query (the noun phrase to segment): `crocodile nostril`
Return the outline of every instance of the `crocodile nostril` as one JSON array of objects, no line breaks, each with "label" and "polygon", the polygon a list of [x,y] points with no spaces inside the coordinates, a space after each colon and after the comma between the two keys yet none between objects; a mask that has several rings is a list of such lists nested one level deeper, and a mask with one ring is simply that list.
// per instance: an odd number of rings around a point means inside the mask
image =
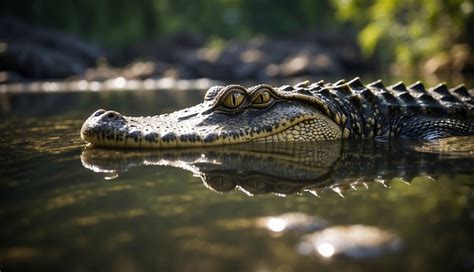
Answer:
[{"label": "crocodile nostril", "polygon": [[106,111],[101,115],[100,119],[104,120],[105,121],[111,121],[120,120],[124,120],[123,116],[119,113],[115,111]]}]

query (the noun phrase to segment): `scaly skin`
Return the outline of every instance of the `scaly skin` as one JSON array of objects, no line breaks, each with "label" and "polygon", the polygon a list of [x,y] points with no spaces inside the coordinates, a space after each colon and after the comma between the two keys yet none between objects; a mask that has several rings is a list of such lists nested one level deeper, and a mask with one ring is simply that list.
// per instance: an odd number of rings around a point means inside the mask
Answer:
[{"label": "scaly skin", "polygon": [[316,83],[303,82],[293,86],[286,85],[276,88],[263,84],[246,89],[240,85],[214,86],[207,91],[203,102],[195,106],[167,114],[145,117],[128,117],[114,111],[98,110],[87,119],[81,129],[81,138],[96,146],[136,148],[167,148],[222,145],[249,142],[284,142],[291,141],[302,142],[340,139],[344,138],[405,137],[430,140],[448,137],[474,135],[474,125],[471,118],[474,107],[473,89],[469,91],[462,85],[449,90],[444,83],[427,90],[420,81],[407,87],[401,82],[388,87],[384,86],[380,80],[363,86],[358,77],[347,83],[343,80],[333,83],[316,82]]}]

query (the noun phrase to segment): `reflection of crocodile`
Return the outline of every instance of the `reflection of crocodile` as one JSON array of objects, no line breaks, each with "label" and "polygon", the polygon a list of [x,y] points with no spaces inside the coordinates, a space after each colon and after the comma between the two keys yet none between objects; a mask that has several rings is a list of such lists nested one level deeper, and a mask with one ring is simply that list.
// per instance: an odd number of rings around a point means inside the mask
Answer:
[{"label": "reflection of crocodile", "polygon": [[401,82],[386,88],[381,81],[376,81],[364,86],[357,78],[347,83],[343,79],[333,84],[321,82],[311,84],[305,81],[294,86],[285,86],[274,88],[268,85],[258,85],[247,89],[239,85],[219,86],[210,88],[205,95],[204,102],[192,107],[171,113],[150,117],[126,117],[114,111],[98,110],[86,120],[81,129],[81,137],[86,141],[98,146],[128,147],[137,148],[159,148],[216,145],[254,141],[267,142],[331,140],[343,138],[395,137],[400,136],[422,139],[435,139],[453,136],[474,135],[474,125],[469,118],[474,107],[473,93],[462,85],[449,90],[444,83],[426,91],[422,83],[418,82],[407,87]]},{"label": "reflection of crocodile", "polygon": [[[330,141],[307,144],[303,143],[281,143],[273,144],[251,143],[218,147],[149,151],[123,152],[115,150],[88,148],[83,151],[81,159],[85,168],[115,176],[135,166],[150,165],[163,165],[181,168],[192,172],[203,180],[206,187],[216,191],[223,192],[239,189],[253,195],[267,193],[289,194],[307,191],[317,194],[319,190],[328,188],[338,191],[361,185],[366,186],[366,182],[390,180],[396,177],[409,181],[420,175],[461,174],[474,174],[472,153],[474,149],[474,141],[472,137],[461,137],[455,142],[463,144],[462,148],[468,152],[440,156],[440,153],[431,153],[440,148],[445,149],[441,143],[438,147],[405,141],[401,145],[399,140],[386,143],[364,140],[347,142],[343,141]],[[428,150],[430,153],[411,150],[412,146],[420,150]]]}]

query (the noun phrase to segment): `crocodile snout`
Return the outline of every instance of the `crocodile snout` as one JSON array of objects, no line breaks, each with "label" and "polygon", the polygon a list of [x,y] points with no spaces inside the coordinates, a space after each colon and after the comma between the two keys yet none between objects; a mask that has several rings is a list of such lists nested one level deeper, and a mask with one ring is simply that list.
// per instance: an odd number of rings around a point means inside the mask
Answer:
[{"label": "crocodile snout", "polygon": [[96,142],[96,141],[106,137],[111,137],[111,135],[115,134],[116,130],[122,127],[126,124],[126,121],[122,114],[118,112],[109,110],[99,109],[92,114],[84,123],[81,128],[81,138],[86,141],[91,142]]}]

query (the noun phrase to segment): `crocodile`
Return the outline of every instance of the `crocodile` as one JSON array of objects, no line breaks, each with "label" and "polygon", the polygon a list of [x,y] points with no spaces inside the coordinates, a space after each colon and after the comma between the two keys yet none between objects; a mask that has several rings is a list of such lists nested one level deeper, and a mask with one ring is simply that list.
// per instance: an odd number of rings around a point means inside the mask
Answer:
[{"label": "crocodile", "polygon": [[239,85],[217,86],[211,87],[205,94],[203,102],[191,107],[160,115],[143,117],[127,117],[115,111],[100,109],[93,113],[83,124],[81,130],[81,138],[95,146],[134,148],[174,148],[223,145],[250,142],[306,142],[352,138],[396,138],[401,137],[431,140],[449,137],[474,135],[474,124],[471,119],[474,107],[474,90],[468,90],[463,84],[450,89],[443,83],[427,89],[421,81],[406,86],[402,81],[387,87],[379,80],[364,85],[358,77],[349,81],[341,80],[333,83],[304,81],[294,85],[286,85],[278,87],[262,84],[247,88]]}]

